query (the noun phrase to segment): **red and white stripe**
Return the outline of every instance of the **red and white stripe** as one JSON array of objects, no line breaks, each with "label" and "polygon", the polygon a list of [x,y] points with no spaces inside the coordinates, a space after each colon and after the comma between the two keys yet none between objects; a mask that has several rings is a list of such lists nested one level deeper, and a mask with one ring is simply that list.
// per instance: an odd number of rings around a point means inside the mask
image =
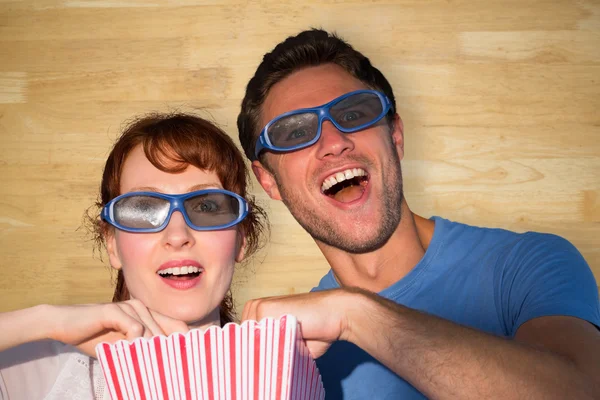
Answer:
[{"label": "red and white stripe", "polygon": [[139,338],[131,342],[121,341],[114,344],[100,343],[96,349],[111,398],[117,400],[268,400],[276,399],[293,400],[324,400],[324,392],[320,374],[302,339],[300,328],[295,317],[287,315],[277,319],[267,318],[259,322],[247,321],[240,325],[231,323],[222,328],[212,327],[203,332],[199,330],[192,330],[184,335],[156,336],[149,339]]}]

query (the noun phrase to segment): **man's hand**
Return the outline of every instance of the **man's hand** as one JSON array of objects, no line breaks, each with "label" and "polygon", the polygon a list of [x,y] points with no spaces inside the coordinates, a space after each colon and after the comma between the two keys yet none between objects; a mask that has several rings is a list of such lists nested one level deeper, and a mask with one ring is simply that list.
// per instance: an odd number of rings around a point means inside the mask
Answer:
[{"label": "man's hand", "polygon": [[317,358],[324,354],[335,340],[346,340],[349,334],[349,314],[351,310],[359,307],[356,303],[358,298],[354,293],[355,289],[336,289],[331,290],[293,295],[263,298],[248,301],[244,308],[242,320],[254,320],[259,321],[266,317],[278,318],[286,314],[290,314],[296,317],[300,323],[302,335],[313,358]]}]

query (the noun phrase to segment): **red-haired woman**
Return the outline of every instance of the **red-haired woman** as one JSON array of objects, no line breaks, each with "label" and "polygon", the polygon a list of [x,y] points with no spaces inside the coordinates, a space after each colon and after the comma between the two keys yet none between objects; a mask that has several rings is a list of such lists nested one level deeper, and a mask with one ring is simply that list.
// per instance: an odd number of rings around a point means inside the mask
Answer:
[{"label": "red-haired woman", "polygon": [[233,320],[232,302],[229,291],[235,265],[256,251],[267,224],[264,213],[247,193],[248,173],[241,154],[229,136],[205,119],[185,114],[153,114],[138,119],[128,126],[116,142],[106,162],[96,211],[91,213],[89,221],[98,243],[106,249],[111,267],[118,271],[113,303],[71,306],[41,305],[0,315],[0,324],[3,328],[0,345],[0,399],[108,398],[97,361],[84,354],[93,354],[94,345],[99,342],[186,331],[191,328],[205,328],[211,325],[222,325]]}]

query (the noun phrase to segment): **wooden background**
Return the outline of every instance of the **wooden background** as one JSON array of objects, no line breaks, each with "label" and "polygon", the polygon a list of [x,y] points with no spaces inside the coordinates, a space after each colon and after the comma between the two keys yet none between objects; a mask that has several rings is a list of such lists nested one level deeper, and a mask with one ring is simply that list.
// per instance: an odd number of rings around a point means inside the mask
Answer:
[{"label": "wooden background", "polygon": [[[373,61],[390,78],[406,128],[406,159],[403,164],[407,199],[413,210],[425,216],[437,215],[471,224],[552,232],[570,239],[580,250],[600,279],[600,0],[546,0],[392,1],[314,0],[310,1],[192,0],[176,2],[136,0],[55,0],[21,1],[0,0],[0,312],[39,303],[109,302],[112,291],[108,265],[92,255],[92,246],[80,226],[84,210],[94,202],[106,153],[125,120],[140,112],[174,110],[196,110],[215,119],[237,142],[236,119],[245,86],[265,52],[287,36],[313,26],[337,31]],[[308,291],[328,268],[316,247],[280,204],[269,201],[255,183],[255,191],[271,213],[272,243],[237,275],[234,295],[239,305],[252,297]]]}]

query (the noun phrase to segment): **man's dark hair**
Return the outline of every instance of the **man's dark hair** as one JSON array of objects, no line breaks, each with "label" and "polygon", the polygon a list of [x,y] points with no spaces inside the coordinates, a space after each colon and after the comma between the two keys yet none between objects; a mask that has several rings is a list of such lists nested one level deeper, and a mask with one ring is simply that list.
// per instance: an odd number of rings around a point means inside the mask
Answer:
[{"label": "man's dark hair", "polygon": [[261,128],[260,123],[261,108],[268,94],[271,87],[299,69],[331,63],[339,66],[370,88],[384,92],[392,103],[392,110],[396,110],[395,98],[390,84],[380,71],[372,65],[368,58],[363,55],[334,33],[330,33],[319,29],[311,29],[290,37],[276,46],[271,52],[266,54],[251,80],[248,83],[237,121],[240,142],[247,158],[255,161],[254,149],[258,134]]}]

